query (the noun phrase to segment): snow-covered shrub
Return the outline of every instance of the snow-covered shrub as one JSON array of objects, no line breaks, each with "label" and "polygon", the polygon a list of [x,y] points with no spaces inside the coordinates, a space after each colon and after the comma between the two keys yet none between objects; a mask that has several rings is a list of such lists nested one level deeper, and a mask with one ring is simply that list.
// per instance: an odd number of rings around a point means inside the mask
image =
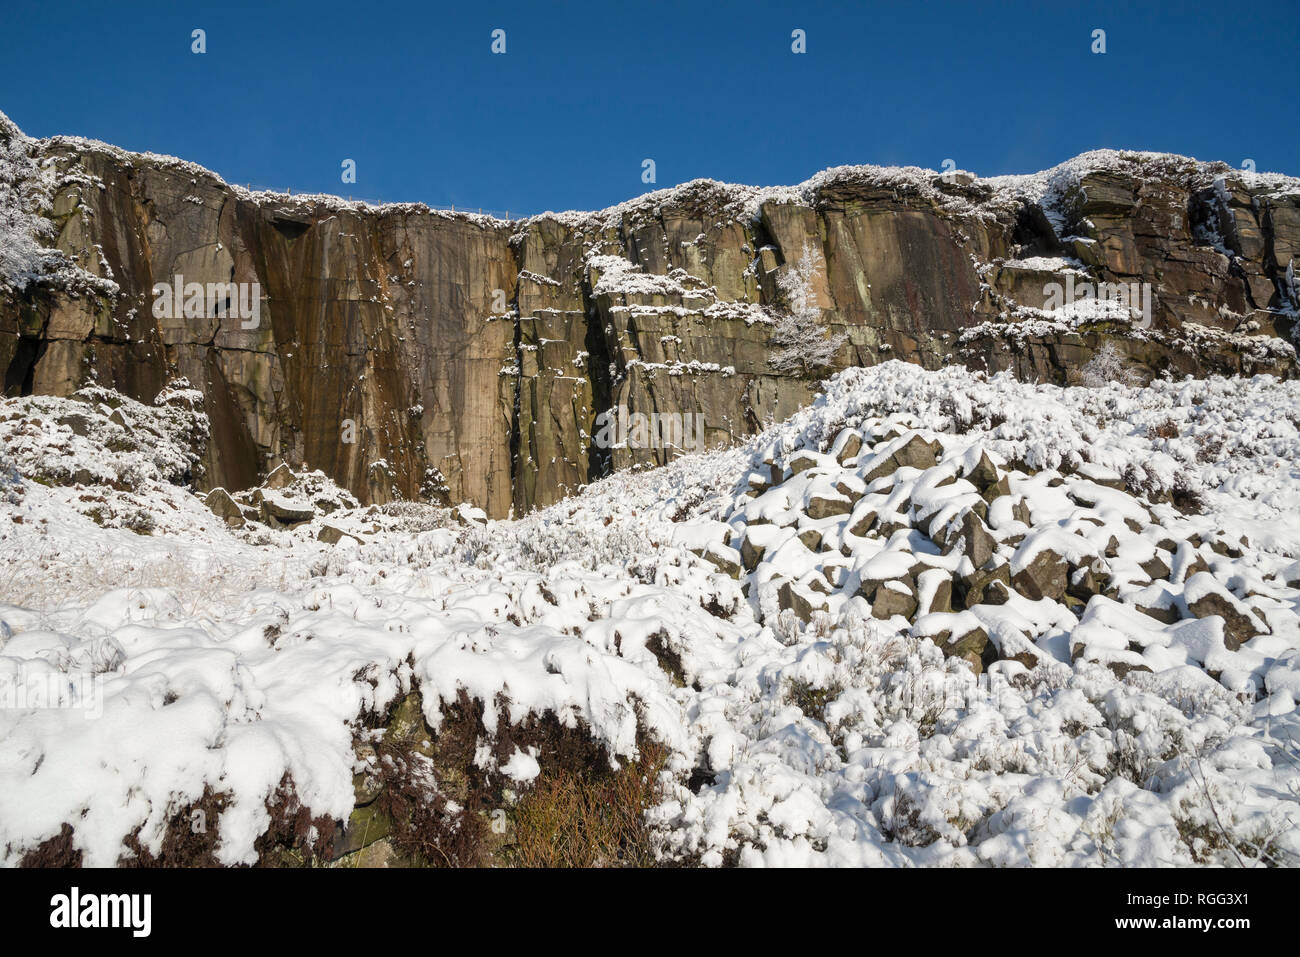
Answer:
[{"label": "snow-covered shrub", "polygon": [[1080,381],[1087,388],[1101,388],[1114,383],[1129,386],[1140,385],[1140,378],[1134,370],[1125,368],[1123,358],[1112,341],[1107,341],[1087,363],[1080,369]]},{"label": "snow-covered shrub", "polygon": [[60,251],[42,245],[40,239],[53,237],[55,231],[52,223],[41,216],[41,210],[50,204],[50,181],[48,173],[39,166],[34,156],[34,144],[4,114],[0,112],[0,289],[11,288],[21,292],[35,279],[51,271],[64,261]]},{"label": "snow-covered shrub", "polygon": [[788,374],[812,375],[828,366],[847,337],[842,334],[829,334],[829,328],[823,321],[813,282],[820,264],[820,254],[805,241],[800,259],[782,272],[777,281],[786,301],[787,310],[775,322],[770,341],[776,351],[768,359],[769,365],[778,372]]}]

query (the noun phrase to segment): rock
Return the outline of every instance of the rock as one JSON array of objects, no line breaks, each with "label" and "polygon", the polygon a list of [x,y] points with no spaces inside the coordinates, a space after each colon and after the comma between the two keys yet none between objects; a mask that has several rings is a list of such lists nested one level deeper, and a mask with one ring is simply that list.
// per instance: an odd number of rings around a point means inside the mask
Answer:
[{"label": "rock", "polygon": [[811,519],[821,519],[838,515],[849,514],[852,509],[852,502],[845,498],[816,495],[809,498],[806,513]]},{"label": "rock", "polygon": [[918,609],[916,614],[921,615],[938,612],[949,613],[953,611],[953,578],[945,569],[917,567],[911,573],[917,584]]},{"label": "rock", "polygon": [[867,579],[860,579],[856,594],[859,597],[863,598],[869,603],[873,602],[877,591],[882,583],[879,579],[865,578]]},{"label": "rock", "polygon": [[977,181],[974,174],[964,171],[953,170],[941,174],[931,179],[931,183],[936,187],[942,189],[956,187],[969,187]]},{"label": "rock", "polygon": [[796,453],[796,454],[788,460],[788,467],[792,477],[812,468],[820,466],[820,461],[816,456],[806,452]]},{"label": "rock", "polygon": [[872,606],[872,616],[878,619],[887,620],[896,614],[909,619],[916,614],[917,604],[915,596],[907,586],[897,581],[883,582],[876,590]]},{"label": "rock", "polygon": [[227,526],[235,528],[243,527],[246,522],[240,507],[224,488],[215,488],[205,496],[204,501],[208,508],[216,515],[224,520]]},{"label": "rock", "polygon": [[1033,526],[1032,514],[1027,501],[1023,497],[1012,505],[1012,510],[1013,518],[1017,521],[1027,526]]},{"label": "rock", "polygon": [[806,624],[811,618],[814,611],[825,611],[828,607],[825,601],[816,598],[810,593],[794,582],[786,581],[780,587],[778,591],[778,602],[781,610],[791,610]]},{"label": "rock", "polygon": [[1165,624],[1175,624],[1180,618],[1177,608],[1171,605],[1166,607],[1152,606],[1147,606],[1139,604],[1134,606],[1139,612]]},{"label": "rock", "polygon": [[386,750],[399,750],[408,747],[427,757],[432,757],[434,753],[434,746],[430,730],[424,718],[421,693],[413,691],[400,699],[394,707],[383,731],[383,740]]},{"label": "rock", "polygon": [[64,413],[57,418],[58,423],[69,427],[75,435],[84,437],[89,435],[91,427],[91,419],[88,415],[73,411]]},{"label": "rock", "polygon": [[863,493],[864,484],[855,478],[851,478],[847,480],[842,479],[836,482],[835,488],[837,493],[847,499],[854,505],[862,497]]},{"label": "rock", "polygon": [[1086,605],[1093,595],[1103,592],[1104,588],[1098,581],[1091,567],[1084,567],[1073,570],[1068,576],[1069,582],[1065,593]]},{"label": "rock", "polygon": [[480,508],[464,503],[460,503],[452,511],[452,517],[458,524],[466,526],[486,526],[488,519],[486,513]]},{"label": "rock", "polygon": [[1184,591],[1188,611],[1196,618],[1221,617],[1224,621],[1224,642],[1229,651],[1236,651],[1246,642],[1258,635],[1269,634],[1270,630],[1249,606],[1238,600],[1219,584],[1209,572],[1199,572],[1187,581]]},{"label": "rock", "polygon": [[815,529],[808,529],[799,533],[798,538],[809,551],[817,552],[820,548],[823,536],[821,532]]},{"label": "rock", "polygon": [[1068,565],[1062,557],[1050,549],[1043,548],[1023,567],[1012,576],[1012,583],[1016,590],[1026,597],[1036,601],[1045,598],[1060,600],[1065,594],[1067,586]]},{"label": "rock", "polygon": [[1116,661],[1106,662],[1106,666],[1115,674],[1117,678],[1123,679],[1126,675],[1132,672],[1152,672],[1151,668],[1144,664]]},{"label": "rock", "polygon": [[923,470],[934,467],[937,463],[935,448],[918,435],[914,435],[905,445],[893,454],[892,459],[896,468],[910,467]]},{"label": "rock", "polygon": [[749,571],[753,571],[761,561],[766,550],[764,546],[757,545],[748,534],[742,540],[739,550],[744,568]]},{"label": "rock", "polygon": [[317,535],[317,539],[322,542],[327,544],[334,545],[346,538],[363,545],[363,540],[356,536],[346,532],[333,525],[326,524],[322,526]]},{"label": "rock", "polygon": [[840,444],[836,459],[843,465],[855,460],[863,447],[862,436],[856,432],[850,432],[847,437]]},{"label": "rock", "polygon": [[712,544],[695,553],[715,566],[722,573],[734,579],[740,579],[742,572],[741,555],[737,550],[721,544]]},{"label": "rock", "polygon": [[261,486],[266,489],[277,490],[287,487],[295,482],[297,477],[284,462],[269,473]]},{"label": "rock", "polygon": [[871,509],[859,509],[852,513],[853,517],[849,530],[850,534],[859,537],[866,537],[877,520],[877,513]]},{"label": "rock", "polygon": [[985,502],[990,504],[999,497],[1011,494],[1009,478],[1004,475],[995,482],[988,486],[982,491],[981,496]]},{"label": "rock", "polygon": [[266,524],[274,528],[289,528],[311,520],[315,514],[314,508],[307,502],[280,498],[274,495],[268,496],[263,495],[261,503],[261,511]]},{"label": "rock", "polygon": [[401,866],[401,859],[389,838],[382,838],[356,851],[338,858],[334,866],[365,869],[387,868]]},{"label": "rock", "polygon": [[1009,660],[1018,662],[1031,670],[1037,666],[1039,662],[1038,656],[1032,652],[1026,650],[1010,656],[1004,660]]},{"label": "rock", "polygon": [[1240,558],[1243,554],[1241,549],[1232,543],[1219,538],[1217,538],[1210,542],[1210,548],[1215,552],[1226,557],[1236,558]]},{"label": "rock", "polygon": [[973,616],[963,612],[952,615],[953,626],[934,634],[931,639],[944,653],[948,657],[955,657],[967,662],[976,674],[982,673],[984,665],[983,659],[989,648],[989,639],[987,633]]},{"label": "rock", "polygon": [[1169,578],[1171,571],[1169,566],[1158,553],[1151,558],[1144,562],[1140,566],[1144,572],[1154,580],[1166,580]]},{"label": "rock", "polygon": [[393,827],[392,817],[372,802],[367,806],[355,808],[335,840],[334,853],[338,857],[358,851],[391,835]]},{"label": "rock", "polygon": [[875,534],[880,538],[888,540],[897,532],[910,529],[911,526],[901,519],[901,517],[896,514],[879,520],[875,528]]},{"label": "rock", "polygon": [[966,474],[966,478],[980,491],[984,492],[996,484],[999,480],[999,474],[998,469],[986,452],[982,452],[977,464]]},{"label": "rock", "polygon": [[997,547],[997,543],[981,518],[972,511],[966,511],[946,530],[943,553],[947,554],[959,548],[977,569],[989,563]]},{"label": "rock", "polygon": [[959,596],[962,607],[969,609],[978,604],[1004,604],[1008,599],[1011,586],[1010,568],[1005,562],[994,566],[979,569],[968,575],[957,578]]}]

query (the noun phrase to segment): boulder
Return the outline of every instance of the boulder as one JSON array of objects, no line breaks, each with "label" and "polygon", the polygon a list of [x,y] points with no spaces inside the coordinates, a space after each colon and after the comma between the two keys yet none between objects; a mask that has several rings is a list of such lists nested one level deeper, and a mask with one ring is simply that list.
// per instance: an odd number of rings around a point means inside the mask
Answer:
[{"label": "boulder", "polygon": [[943,553],[947,554],[959,548],[977,569],[986,565],[994,555],[997,543],[981,518],[974,511],[966,511],[945,529],[942,536],[944,538]]},{"label": "boulder", "polygon": [[227,526],[235,528],[243,527],[246,523],[245,518],[240,507],[224,488],[215,488],[205,496],[204,502],[213,513],[224,520]]},{"label": "boulder", "polygon": [[960,612],[942,617],[948,620],[941,622],[945,627],[930,633],[930,638],[943,652],[948,657],[955,657],[966,661],[977,674],[982,672],[984,665],[984,658],[991,650],[987,633],[975,616],[967,612]]},{"label": "boulder", "polygon": [[821,532],[815,529],[807,529],[799,533],[798,537],[801,543],[810,551],[816,552],[820,550],[822,540],[823,536]]},{"label": "boulder", "polygon": [[957,579],[957,589],[962,607],[968,609],[980,604],[1003,604],[1007,601],[1011,587],[1011,579],[1009,565],[1004,562],[976,570]]},{"label": "boulder", "polygon": [[863,447],[862,436],[855,431],[850,431],[847,437],[840,442],[837,454],[837,459],[843,466],[856,458]]},{"label": "boulder", "polygon": [[859,537],[866,537],[878,518],[876,511],[872,509],[860,509],[853,513],[852,523],[849,529],[850,534]]},{"label": "boulder", "polygon": [[989,640],[987,633],[982,627],[977,627],[958,635],[942,633],[936,640],[947,656],[959,658],[967,662],[977,674],[983,671],[983,659]]},{"label": "boulder", "polygon": [[1197,618],[1220,616],[1224,622],[1224,642],[1229,651],[1239,650],[1242,644],[1259,635],[1271,633],[1269,628],[1249,606],[1237,599],[1217,582],[1209,572],[1199,572],[1188,580],[1185,586],[1184,596],[1189,613]]},{"label": "boulder", "polygon": [[782,582],[778,592],[778,602],[781,610],[791,610],[805,623],[809,621],[814,611],[825,611],[828,606],[824,599],[820,598],[798,584],[790,581]]},{"label": "boulder", "polygon": [[1148,575],[1154,580],[1164,579],[1167,580],[1171,572],[1170,567],[1158,553],[1151,558],[1142,563],[1140,567]]},{"label": "boulder", "polygon": [[702,549],[692,551],[716,567],[720,573],[724,574],[734,579],[740,579],[742,572],[741,555],[736,549],[720,544],[711,544]]},{"label": "boulder", "polygon": [[269,473],[262,485],[264,489],[278,490],[293,484],[297,477],[284,462]]},{"label": "boulder", "polygon": [[362,539],[356,536],[346,532],[333,525],[326,524],[322,526],[317,535],[317,540],[327,544],[334,545],[346,538],[361,544],[364,543]]},{"label": "boulder", "polygon": [[951,574],[943,569],[920,566],[911,573],[917,584],[918,614],[922,615],[938,612],[953,612],[953,580]]},{"label": "boulder", "polygon": [[893,454],[892,458],[896,468],[909,467],[923,470],[934,467],[937,463],[935,447],[926,441],[918,435],[914,435],[907,443]]},{"label": "boulder", "polygon": [[983,492],[998,482],[1000,476],[996,466],[986,452],[982,452],[978,461],[965,476],[979,491]]},{"label": "boulder", "polygon": [[1060,601],[1065,594],[1069,567],[1065,559],[1049,548],[1042,548],[1012,576],[1012,583],[1016,590],[1026,597],[1036,601],[1045,598]]},{"label": "boulder", "polygon": [[819,519],[840,515],[849,514],[852,509],[852,502],[847,498],[835,497],[823,495],[815,495],[810,498],[805,512],[810,518]]},{"label": "boulder", "polygon": [[314,508],[306,501],[282,498],[274,495],[262,495],[261,510],[265,522],[273,528],[292,527],[311,520],[315,514]]},{"label": "boulder", "polygon": [[84,437],[89,435],[91,427],[91,420],[89,416],[80,412],[72,411],[61,414],[57,420],[59,424],[69,427],[75,435]]},{"label": "boulder", "polygon": [[788,466],[791,476],[797,475],[812,468],[818,467],[821,464],[819,459],[813,454],[806,452],[801,452],[796,454],[788,460]]},{"label": "boulder", "polygon": [[898,615],[909,619],[915,615],[917,608],[917,602],[914,594],[904,583],[894,580],[882,583],[876,588],[872,606],[872,617],[883,620]]},{"label": "boulder", "polygon": [[452,517],[458,524],[466,526],[483,526],[487,524],[488,519],[484,510],[465,503],[460,503],[452,511]]}]

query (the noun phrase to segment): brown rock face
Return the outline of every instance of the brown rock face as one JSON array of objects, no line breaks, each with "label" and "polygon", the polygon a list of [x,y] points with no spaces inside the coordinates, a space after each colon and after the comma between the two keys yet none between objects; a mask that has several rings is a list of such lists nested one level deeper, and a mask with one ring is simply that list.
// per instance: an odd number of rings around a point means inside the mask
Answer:
[{"label": "brown rock face", "polygon": [[[904,358],[932,368],[953,360],[1064,383],[1107,341],[1136,372],[1292,372],[1294,352],[1278,337],[1295,295],[1286,271],[1300,247],[1300,184],[1248,185],[1230,168],[1172,157],[1108,159],[1061,194],[1039,199],[981,181],[946,184],[914,171],[860,169],[828,173],[799,190],[766,192],[699,181],[601,213],[549,215],[515,223],[406,205],[372,207],[331,198],[248,193],[191,164],[125,153],[103,145],[59,138],[26,142],[34,158],[52,161],[46,216],[57,230],[53,242],[81,271],[81,282],[54,275],[19,289],[0,280],[0,360],[7,394],[69,394],[89,378],[147,402],[176,374],[202,391],[212,426],[203,487],[249,488],[281,463],[320,469],[367,503],[400,497],[474,503],[495,518],[553,502],[612,468],[666,461],[680,451],[733,442],[791,414],[815,394],[818,383],[775,373],[768,363],[772,312],[784,306],[775,278],[808,242],[821,256],[815,294],[831,332],[847,335],[833,368]],[[1151,283],[1153,326],[1136,336],[1107,323],[1064,331],[1012,321],[1044,306],[1042,288],[1062,259],[1094,282]],[[174,283],[235,284],[231,294],[157,316],[157,285]],[[650,421],[648,433],[619,427],[627,419]],[[22,137],[0,116],[0,138]],[[256,299],[256,318],[239,310]]]}]

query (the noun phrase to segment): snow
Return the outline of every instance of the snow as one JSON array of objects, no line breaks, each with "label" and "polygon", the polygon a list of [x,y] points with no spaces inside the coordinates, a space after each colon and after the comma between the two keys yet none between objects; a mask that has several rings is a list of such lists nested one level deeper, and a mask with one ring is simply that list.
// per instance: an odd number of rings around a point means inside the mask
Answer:
[{"label": "snow", "polygon": [[[1300,419],[1300,384],[1261,377],[1061,389],[951,368],[933,372],[893,362],[838,374],[813,405],[742,446],[681,457],[659,470],[617,473],[562,502],[512,522],[409,502],[360,508],[314,472],[278,493],[296,504],[332,500],[331,511],[292,529],[228,528],[187,486],[206,424],[180,381],[150,406],[92,388],[73,398],[31,397],[0,402],[0,691],[17,697],[0,710],[0,850],[7,865],[70,822],[87,865],[115,865],[130,834],[156,850],[168,817],[210,788],[231,796],[218,822],[222,862],[250,863],[269,820],[264,803],[287,772],[312,813],[345,819],[352,807],[356,728],[416,687],[434,729],[459,694],[505,703],[504,721],[549,711],[604,743],[616,763],[636,756],[640,731],[670,749],[650,819],[662,857],[711,865],[1051,866],[1300,863],[1300,710]],[[1011,489],[987,510],[997,560],[1020,563],[1041,549],[1107,567],[1117,587],[1078,604],[1012,593],[1004,604],[932,610],[941,583],[972,570],[965,555],[944,552],[925,534],[980,504],[972,472],[986,454]],[[1267,624],[1268,630],[1229,652],[1222,619],[1185,617],[1186,604],[1211,593]],[[896,595],[915,573],[920,612],[878,620],[857,589],[873,578]],[[933,642],[983,629],[1004,658],[979,675]],[[865,477],[916,436],[940,448],[937,465]],[[494,771],[523,789],[546,769],[547,756],[517,749]],[[852,512],[812,521],[804,511],[812,495],[861,496]],[[778,605],[783,580],[825,605],[805,622]],[[766,550],[754,569],[730,578],[708,556],[739,564],[742,538]],[[673,680],[650,648],[657,635],[679,655],[683,681]],[[21,696],[36,688],[69,688],[60,708]],[[790,478],[760,493],[749,486],[771,463]],[[325,522],[359,541],[343,548],[316,540]],[[849,532],[869,509],[896,527]],[[862,454],[839,461],[847,429],[862,437]],[[1174,491],[1199,498],[1201,511],[1181,511],[1166,499]],[[1157,555],[1173,570],[1166,580],[1141,569]],[[819,551],[798,540],[810,528],[823,536]],[[802,453],[814,464],[795,475],[787,467]],[[1172,625],[1137,609],[1169,609]],[[708,784],[687,786],[695,769],[708,771]]]}]

